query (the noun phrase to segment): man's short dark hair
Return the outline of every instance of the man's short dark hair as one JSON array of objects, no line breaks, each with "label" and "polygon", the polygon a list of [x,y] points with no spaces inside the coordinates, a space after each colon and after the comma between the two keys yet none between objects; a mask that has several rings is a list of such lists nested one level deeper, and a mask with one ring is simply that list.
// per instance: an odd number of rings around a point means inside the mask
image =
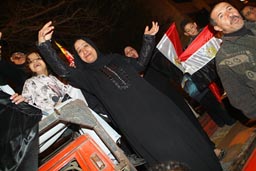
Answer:
[{"label": "man's short dark hair", "polygon": [[215,26],[218,24],[210,17],[209,16],[209,21],[210,25]]},{"label": "man's short dark hair", "polygon": [[210,9],[209,21],[210,25],[214,26],[218,25],[217,24],[211,17],[212,12],[215,7],[220,3],[222,2],[217,2],[213,4],[211,10]]}]

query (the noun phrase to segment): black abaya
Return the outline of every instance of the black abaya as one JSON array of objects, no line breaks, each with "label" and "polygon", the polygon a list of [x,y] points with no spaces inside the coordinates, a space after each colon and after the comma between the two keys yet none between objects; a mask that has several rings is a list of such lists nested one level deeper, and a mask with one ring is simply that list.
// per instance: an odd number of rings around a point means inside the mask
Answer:
[{"label": "black abaya", "polygon": [[139,71],[134,68],[139,68],[143,60],[136,62],[130,61],[125,57],[118,55],[114,55],[106,56],[102,55],[98,52],[98,60],[92,64],[84,64],[84,67],[73,69],[65,67],[63,62],[59,60],[56,53],[52,48],[49,42],[39,44],[39,49],[43,56],[55,72],[69,80],[71,85],[79,88],[83,91],[88,91],[95,95],[99,99],[109,112],[110,116],[136,151],[151,165],[160,162],[171,161],[179,161],[188,164],[192,171],[221,171],[222,169],[219,162],[212,149],[195,127],[185,115],[169,98],[165,96],[153,87],[136,73]]}]

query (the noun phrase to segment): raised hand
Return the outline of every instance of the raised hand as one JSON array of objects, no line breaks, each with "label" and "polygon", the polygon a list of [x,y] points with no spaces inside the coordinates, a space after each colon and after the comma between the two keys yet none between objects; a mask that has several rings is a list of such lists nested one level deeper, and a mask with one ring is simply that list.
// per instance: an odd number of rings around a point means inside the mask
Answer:
[{"label": "raised hand", "polygon": [[38,44],[39,44],[51,39],[52,37],[52,35],[54,31],[54,26],[52,26],[52,21],[50,21],[46,23],[41,29],[38,34]]},{"label": "raised hand", "polygon": [[159,27],[158,22],[156,22],[152,21],[152,26],[150,30],[148,26],[146,26],[144,33],[145,34],[150,35],[154,35],[159,31]]}]

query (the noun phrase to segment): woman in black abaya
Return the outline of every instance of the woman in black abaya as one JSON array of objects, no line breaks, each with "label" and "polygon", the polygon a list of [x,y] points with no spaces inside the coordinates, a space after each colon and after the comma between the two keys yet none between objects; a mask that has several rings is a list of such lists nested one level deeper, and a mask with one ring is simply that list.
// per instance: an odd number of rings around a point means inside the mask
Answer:
[{"label": "woman in black abaya", "polygon": [[[99,51],[91,41],[85,38],[80,38],[75,41],[74,47],[79,57],[76,61],[77,68],[71,68],[67,66],[58,57],[49,40],[51,39],[54,28],[49,21],[39,32],[38,37],[38,47],[43,56],[48,63],[57,74],[67,79],[71,85],[79,88],[83,91],[89,92],[96,96],[102,103],[109,113],[112,119],[119,128],[135,150],[146,160],[149,166],[159,162],[172,161],[179,161],[185,163],[190,167],[192,171],[222,171],[221,166],[211,147],[179,108],[167,97],[154,88],[137,73],[144,70],[150,59],[146,58],[148,55],[142,56],[137,60],[131,59],[117,54],[103,55]],[[158,24],[153,22],[152,28],[148,30],[154,33],[158,32]],[[152,36],[148,35],[147,40],[152,42]]]}]

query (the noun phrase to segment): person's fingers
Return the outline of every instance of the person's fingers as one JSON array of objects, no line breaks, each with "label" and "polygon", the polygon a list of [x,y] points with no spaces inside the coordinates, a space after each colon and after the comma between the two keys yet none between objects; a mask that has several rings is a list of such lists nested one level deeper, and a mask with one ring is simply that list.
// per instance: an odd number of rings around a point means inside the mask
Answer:
[{"label": "person's fingers", "polygon": [[156,24],[153,20],[152,22],[152,27],[155,27],[156,25]]},{"label": "person's fingers", "polygon": [[38,42],[41,43],[47,40],[50,40],[52,36],[54,30],[54,26],[52,26],[52,21],[50,21],[46,23],[41,29],[38,33]]},{"label": "person's fingers", "polygon": [[149,31],[149,27],[147,26],[146,25],[145,30],[144,32],[148,32]]},{"label": "person's fingers", "polygon": [[150,28],[147,26],[145,29],[144,34],[153,35],[154,35],[159,31],[159,27],[158,22],[156,22],[152,21],[152,27]]},{"label": "person's fingers", "polygon": [[155,28],[158,28],[159,27],[158,22],[152,22],[152,26]]},{"label": "person's fingers", "polygon": [[48,21],[43,27],[43,29],[49,27],[52,23],[52,21]]},{"label": "person's fingers", "polygon": [[41,30],[48,31],[53,28],[50,27],[54,27],[52,25],[52,21],[47,22],[44,26],[43,26]]},{"label": "person's fingers", "polygon": [[158,22],[154,22],[154,26],[153,24],[154,30],[154,34],[155,34],[159,31],[159,27]]},{"label": "person's fingers", "polygon": [[26,100],[25,99],[23,96],[20,95],[16,97],[12,100],[13,103],[18,104]]},{"label": "person's fingers", "polygon": [[25,98],[21,96],[20,95],[15,104],[18,104],[25,101]]},{"label": "person's fingers", "polygon": [[23,96],[16,93],[14,94],[10,97],[10,99],[12,102],[13,103],[18,104],[24,101],[26,101],[26,100]]},{"label": "person's fingers", "polygon": [[54,28],[54,26],[50,26],[42,28],[39,32],[40,36],[44,36],[43,37],[47,35],[48,34],[52,34],[52,32]]},{"label": "person's fingers", "polygon": [[75,63],[73,62],[68,65],[71,67],[76,68]]},{"label": "person's fingers", "polygon": [[12,100],[19,95],[17,94],[19,93],[17,93],[13,94],[10,98]]}]

